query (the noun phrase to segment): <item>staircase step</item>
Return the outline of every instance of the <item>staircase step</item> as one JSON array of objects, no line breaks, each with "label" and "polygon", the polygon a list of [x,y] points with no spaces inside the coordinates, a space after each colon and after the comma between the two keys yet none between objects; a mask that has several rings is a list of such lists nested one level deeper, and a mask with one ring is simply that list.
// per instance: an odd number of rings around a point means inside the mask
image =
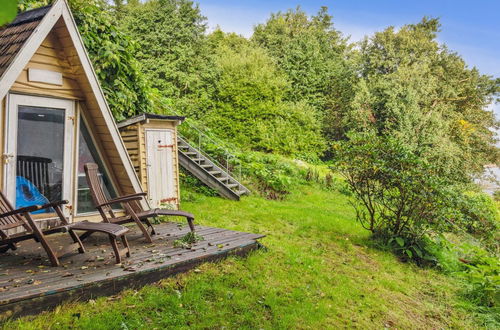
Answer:
[{"label": "staircase step", "polygon": [[214,176],[221,174],[223,173],[220,171],[209,171],[209,175],[210,174]]},{"label": "staircase step", "polygon": [[184,141],[182,137],[178,137],[179,163],[186,169],[208,186],[218,191],[221,196],[234,200],[239,200],[240,196],[249,192],[244,186],[239,183],[236,179],[231,176],[232,174],[222,167],[220,169],[210,157],[203,154],[201,150],[199,150],[188,142]]}]

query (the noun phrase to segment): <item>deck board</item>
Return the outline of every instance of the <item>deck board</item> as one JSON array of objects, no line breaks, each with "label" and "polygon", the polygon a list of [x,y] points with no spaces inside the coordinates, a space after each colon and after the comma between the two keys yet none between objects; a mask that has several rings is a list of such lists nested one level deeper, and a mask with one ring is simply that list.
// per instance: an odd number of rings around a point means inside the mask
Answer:
[{"label": "deck board", "polygon": [[[126,288],[137,288],[149,283],[153,283],[171,275],[191,269],[203,262],[217,260],[232,254],[245,254],[259,246],[257,241],[262,235],[233,231],[219,228],[196,226],[196,232],[205,239],[193,245],[191,249],[181,248],[174,248],[173,243],[188,232],[187,226],[181,226],[176,223],[166,223],[155,226],[157,233],[153,243],[146,243],[136,228],[132,227],[128,237],[132,254],[130,258],[124,258],[122,265],[115,265],[112,250],[105,235],[94,234],[84,242],[88,253],[82,254],[75,253],[61,258],[62,267],[51,267],[41,246],[33,241],[22,242],[18,250],[0,255],[0,319],[12,316],[32,314],[52,308],[66,300],[85,300],[104,295],[112,295]],[[58,249],[71,242],[69,235],[51,235],[48,240],[53,248]]]}]

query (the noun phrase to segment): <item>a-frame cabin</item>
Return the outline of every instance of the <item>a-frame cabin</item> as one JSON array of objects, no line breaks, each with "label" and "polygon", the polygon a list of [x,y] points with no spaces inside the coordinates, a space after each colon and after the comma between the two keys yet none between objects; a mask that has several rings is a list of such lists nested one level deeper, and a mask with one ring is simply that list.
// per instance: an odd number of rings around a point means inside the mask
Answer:
[{"label": "a-frame cabin", "polygon": [[[64,199],[70,202],[65,211],[71,221],[80,218],[91,220],[100,220],[95,211],[84,175],[83,165],[88,162],[99,163],[104,186],[111,196],[141,192],[141,186],[137,177],[80,36],[66,0],[59,0],[48,6],[19,14],[13,22],[0,28],[0,154],[2,158],[0,164],[0,187],[17,207]],[[35,215],[42,220],[51,219],[53,215],[49,212]]]}]

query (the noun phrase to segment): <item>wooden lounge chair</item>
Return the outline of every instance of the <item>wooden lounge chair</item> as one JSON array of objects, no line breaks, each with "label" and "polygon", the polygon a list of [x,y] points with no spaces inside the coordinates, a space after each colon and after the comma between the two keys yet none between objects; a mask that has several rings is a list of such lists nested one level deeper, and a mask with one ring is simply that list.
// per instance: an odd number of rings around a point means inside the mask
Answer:
[{"label": "wooden lounge chair", "polygon": [[[45,250],[53,266],[60,266],[58,256],[76,250],[81,253],[85,253],[85,249],[80,239],[73,231],[84,231],[88,233],[99,232],[107,234],[115,254],[116,262],[121,264],[121,258],[124,254],[130,257],[130,249],[125,234],[129,229],[119,225],[100,223],[93,223],[85,221],[69,224],[66,219],[61,209],[61,205],[67,204],[67,201],[63,201],[51,203],[44,205],[38,205],[30,206],[18,209],[14,209],[4,194],[0,191],[0,254],[10,250],[17,250],[17,242],[33,239],[41,244]],[[29,213],[50,208],[54,209],[60,220],[61,224],[55,227],[45,230],[39,228]],[[69,245],[57,253],[53,250],[46,239],[46,235],[67,232],[75,243]],[[21,233],[13,234],[9,234],[9,230],[20,227],[24,229]],[[124,248],[120,250],[117,243],[117,238],[121,238]]]},{"label": "wooden lounge chair", "polygon": [[[84,165],[86,177],[91,193],[95,205],[102,217],[104,222],[120,224],[135,222],[142,232],[147,242],[152,242],[152,235],[156,234],[153,226],[148,218],[154,218],[160,216],[178,216],[186,218],[191,231],[195,232],[194,223],[194,215],[190,213],[182,211],[156,208],[154,209],[144,210],[141,204],[141,199],[148,203],[145,199],[146,193],[139,193],[120,197],[108,200],[103,190],[98,174],[98,165],[93,163],[88,163]],[[112,208],[112,204],[122,204],[126,212],[126,216],[116,216]],[[149,233],[143,222],[151,229],[151,234]],[[82,235],[82,240],[89,235]]]}]

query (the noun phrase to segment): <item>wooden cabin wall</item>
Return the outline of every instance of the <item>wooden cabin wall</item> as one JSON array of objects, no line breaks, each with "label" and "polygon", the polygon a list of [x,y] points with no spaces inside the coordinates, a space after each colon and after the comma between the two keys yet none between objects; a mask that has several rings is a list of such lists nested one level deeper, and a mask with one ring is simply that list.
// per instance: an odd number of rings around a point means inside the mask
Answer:
[{"label": "wooden cabin wall", "polygon": [[[11,92],[40,96],[68,99],[77,101],[80,106],[78,107],[85,115],[98,147],[103,155],[103,161],[107,165],[111,179],[115,182],[118,195],[137,193],[132,182],[135,178],[130,178],[120,155],[120,151],[112,137],[113,127],[108,127],[88,79],[84,72],[83,68],[67,29],[61,19],[42,43],[10,89]],[[63,79],[63,85],[57,85],[28,81],[28,68],[48,70],[62,73]],[[4,133],[5,111],[5,100],[2,100],[0,111],[0,132]],[[0,184],[3,184],[3,159],[0,158]],[[102,221],[101,216],[86,216],[84,218],[91,221]],[[0,155],[3,154],[4,140],[4,134],[0,134]],[[121,152],[127,157],[126,152]],[[44,222],[44,227],[48,224]]]},{"label": "wooden cabin wall", "polygon": [[142,134],[140,134],[141,127],[140,123],[122,128],[120,132],[122,138],[137,175],[141,183],[143,190],[146,191],[147,189],[147,179],[145,167],[146,166],[145,159],[145,151],[143,147],[143,143],[139,143],[139,139]]},{"label": "wooden cabin wall", "polygon": [[[69,63],[72,67],[84,99],[88,115],[86,117],[95,134],[104,156],[109,166],[109,170],[116,181],[119,196],[125,194],[132,194],[137,192],[135,189],[123,163],[120,153],[112,137],[110,129],[107,125],[99,106],[95,95],[85,74],[78,55],[67,29],[61,20],[56,25],[53,30],[57,36]],[[125,153],[124,157],[129,157]]]},{"label": "wooden cabin wall", "polygon": [[176,195],[177,199],[176,207],[179,208],[180,196],[179,171],[177,143],[177,134],[176,125],[174,121],[157,120],[151,119],[146,122],[139,123],[125,127],[120,130],[121,136],[125,143],[126,147],[142,186],[143,190],[147,192],[148,190],[146,139],[146,129],[169,129],[173,130],[174,134],[173,138],[174,142],[173,155],[173,160],[176,165],[174,169]]},{"label": "wooden cabin wall", "polygon": [[[29,62],[23,70],[11,88],[11,91],[32,94],[47,96],[58,97],[68,99],[83,99],[83,94],[78,83],[74,70],[66,57],[63,48],[56,35],[55,32],[51,32],[43,42]],[[37,82],[30,82],[28,79],[28,68],[48,70],[62,73],[63,78],[63,82],[62,86]]]}]

